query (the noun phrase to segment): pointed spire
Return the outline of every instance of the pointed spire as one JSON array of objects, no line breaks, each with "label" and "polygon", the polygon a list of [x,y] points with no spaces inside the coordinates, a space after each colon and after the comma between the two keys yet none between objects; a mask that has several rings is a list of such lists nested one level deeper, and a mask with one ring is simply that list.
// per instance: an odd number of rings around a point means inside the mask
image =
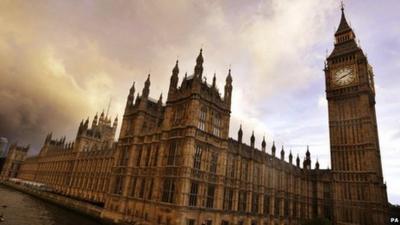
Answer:
[{"label": "pointed spire", "polygon": [[252,134],[250,140],[252,149],[253,147],[254,149],[255,140],[254,131],[252,131]]},{"label": "pointed spire", "polygon": [[215,89],[216,85],[216,73],[214,73],[212,87],[214,87]]},{"label": "pointed spire", "polygon": [[89,123],[89,117],[88,117],[85,122],[84,125],[85,128],[87,128]]},{"label": "pointed spire", "polygon": [[318,159],[317,160],[315,165],[315,169],[317,169],[318,170],[320,166]]},{"label": "pointed spire", "polygon": [[97,124],[98,119],[98,115],[97,112],[92,122],[92,127],[96,126]]},{"label": "pointed spire", "polygon": [[275,156],[276,150],[275,142],[273,140],[273,146],[272,144],[271,150],[272,156]]},{"label": "pointed spire", "polygon": [[170,93],[175,91],[177,89],[178,83],[178,78],[179,80],[178,75],[179,71],[178,64],[178,60],[177,60],[175,65],[172,71],[172,74],[170,80],[170,86],[169,90],[168,95],[170,95]]},{"label": "pointed spire", "polygon": [[232,83],[231,69],[229,66],[228,74],[226,79],[226,83]]},{"label": "pointed spire", "polygon": [[262,149],[262,151],[265,152],[266,150],[266,145],[265,136],[263,136],[262,145],[261,143]]},{"label": "pointed spire", "polygon": [[180,61],[176,60],[176,63],[172,71],[174,75],[175,73],[177,75],[179,72],[178,62]]},{"label": "pointed spire", "polygon": [[130,89],[130,93],[128,94],[133,95],[134,95],[135,89],[135,81],[133,81],[133,83]]},{"label": "pointed spire", "polygon": [[281,155],[281,160],[284,160],[284,154],[285,156],[284,147],[282,144],[282,148],[280,153]]},{"label": "pointed spire", "polygon": [[292,152],[290,149],[289,158],[289,162],[291,165],[293,161],[293,157]]},{"label": "pointed spire", "polygon": [[117,115],[114,120],[113,127],[117,127],[118,123],[118,115]]},{"label": "pointed spire", "polygon": [[306,157],[309,158],[310,158],[310,155],[309,146],[307,145]]},{"label": "pointed spire", "polygon": [[334,36],[339,35],[345,32],[350,31],[351,31],[351,28],[348,23],[345,16],[344,9],[344,5],[342,1],[341,3],[341,18],[339,26],[335,34],[336,35]]},{"label": "pointed spire", "polygon": [[161,92],[158,102],[159,105],[162,105],[163,96]]},{"label": "pointed spire", "polygon": [[145,82],[145,85],[142,92],[142,96],[145,98],[147,98],[149,95],[149,90],[151,82],[150,81],[150,74],[148,74],[148,76]]},{"label": "pointed spire", "polygon": [[231,70],[229,67],[228,75],[226,79],[225,89],[224,94],[224,100],[226,104],[230,107],[231,105],[232,89],[232,83]]},{"label": "pointed spire", "polygon": [[242,143],[243,131],[242,130],[242,126],[240,123],[240,127],[238,133],[238,142],[241,143]]},{"label": "pointed spire", "polygon": [[203,64],[204,60],[202,54],[202,49],[200,49],[200,52],[196,60],[196,65],[194,71],[194,75],[200,78],[202,77],[203,69]]},{"label": "pointed spire", "polygon": [[299,167],[300,167],[300,161],[299,154],[297,154],[296,162],[296,166]]}]

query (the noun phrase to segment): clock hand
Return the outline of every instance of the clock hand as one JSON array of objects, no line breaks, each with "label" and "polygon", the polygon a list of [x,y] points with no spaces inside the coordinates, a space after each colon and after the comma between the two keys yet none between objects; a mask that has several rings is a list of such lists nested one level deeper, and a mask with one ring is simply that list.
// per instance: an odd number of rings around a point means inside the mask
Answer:
[{"label": "clock hand", "polygon": [[338,79],[336,80],[338,81],[346,77],[348,74],[346,74],[342,76]]}]

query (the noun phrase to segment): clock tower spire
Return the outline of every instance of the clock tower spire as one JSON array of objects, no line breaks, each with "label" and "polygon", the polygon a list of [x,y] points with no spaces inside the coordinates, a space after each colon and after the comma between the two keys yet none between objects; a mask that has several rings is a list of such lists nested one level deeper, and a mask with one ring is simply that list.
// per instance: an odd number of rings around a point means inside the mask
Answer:
[{"label": "clock tower spire", "polygon": [[383,182],[382,170],[375,107],[375,92],[373,79],[374,75],[367,58],[355,40],[355,34],[346,19],[344,9],[342,4],[340,24],[335,34],[335,41],[333,50],[326,60],[325,72],[326,86],[326,93],[328,104],[331,160],[333,180],[334,217],[333,224],[354,224],[363,225],[386,224],[387,201],[386,186]]}]

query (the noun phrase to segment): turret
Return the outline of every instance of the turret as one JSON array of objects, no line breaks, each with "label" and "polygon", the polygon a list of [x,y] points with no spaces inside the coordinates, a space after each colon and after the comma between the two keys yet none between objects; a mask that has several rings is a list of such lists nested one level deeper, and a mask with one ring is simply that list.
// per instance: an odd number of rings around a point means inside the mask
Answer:
[{"label": "turret", "polygon": [[238,142],[241,143],[242,143],[243,131],[242,130],[242,126],[241,124],[238,132]]},{"label": "turret", "polygon": [[289,163],[292,164],[293,162],[293,158],[292,151],[290,151],[289,156]]},{"label": "turret", "polygon": [[98,121],[98,117],[97,112],[92,122],[92,128],[96,126]]},{"label": "turret", "polygon": [[170,82],[169,93],[170,93],[176,90],[177,89],[178,81],[179,77],[178,79],[179,69],[178,64],[178,60],[177,60],[175,65],[172,71],[172,76],[171,74]]},{"label": "turret", "polygon": [[303,163],[303,167],[307,169],[311,169],[311,158],[309,150],[309,146],[307,146],[306,156]]},{"label": "turret", "polygon": [[214,73],[212,85],[213,88],[216,88],[216,73]]},{"label": "turret", "polygon": [[158,102],[159,107],[162,107],[162,103],[163,99],[162,93],[161,92]]},{"label": "turret", "polygon": [[296,166],[299,167],[300,167],[300,160],[299,155],[297,155],[296,162]]},{"label": "turret", "polygon": [[203,68],[203,64],[204,60],[202,54],[202,49],[200,49],[200,52],[196,60],[196,65],[194,69],[194,73],[195,77],[197,77],[202,78]]},{"label": "turret", "polygon": [[263,136],[263,139],[261,145],[263,153],[264,152],[266,151],[266,145],[265,136]]},{"label": "turret", "polygon": [[142,93],[142,98],[143,98],[147,99],[149,95],[149,91],[151,90],[149,90],[151,82],[150,81],[150,74],[148,74],[148,76],[145,82],[145,83]]},{"label": "turret", "polygon": [[282,148],[280,153],[281,155],[281,160],[284,160],[285,152],[284,151],[284,147],[282,144]]},{"label": "turret", "polygon": [[104,110],[103,110],[100,116],[99,123],[99,124],[103,124],[105,119],[104,116]]},{"label": "turret", "polygon": [[126,106],[128,107],[133,105],[134,98],[135,88],[135,83],[134,81],[129,91],[129,94],[127,98],[127,102]]},{"label": "turret", "polygon": [[272,144],[271,150],[272,156],[275,156],[276,150],[275,143],[273,140],[273,146]]},{"label": "turret", "polygon": [[84,124],[84,128],[87,129],[88,127],[89,121],[89,117],[88,117]]},{"label": "turret", "polygon": [[[51,141],[52,137],[52,133],[50,133],[46,136],[45,143],[45,144],[49,143]],[[82,126],[82,121],[81,124]]]},{"label": "turret", "polygon": [[255,139],[254,132],[253,130],[250,140],[252,149],[253,147],[254,149],[255,143]]},{"label": "turret", "polygon": [[317,161],[315,165],[315,169],[319,170],[320,164],[319,166],[318,158]]},{"label": "turret", "polygon": [[232,89],[232,84],[231,69],[229,69],[228,74],[226,80],[224,96],[224,100],[227,105],[231,106]]}]

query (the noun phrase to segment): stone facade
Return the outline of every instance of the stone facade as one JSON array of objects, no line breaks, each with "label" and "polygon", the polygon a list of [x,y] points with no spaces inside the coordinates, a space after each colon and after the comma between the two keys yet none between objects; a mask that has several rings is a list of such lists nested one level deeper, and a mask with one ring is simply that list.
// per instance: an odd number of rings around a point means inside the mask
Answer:
[{"label": "stone facade", "polygon": [[269,154],[266,150],[266,143],[264,138],[259,148],[255,146],[255,135],[251,134],[250,145],[244,144],[242,127],[238,131],[237,140],[229,138],[229,131],[233,83],[230,69],[228,70],[222,95],[216,85],[216,75],[209,84],[203,76],[203,54],[201,49],[191,76],[185,74],[180,83],[178,60],[172,71],[167,98],[164,104],[162,96],[157,100],[150,98],[150,74],[145,82],[143,90],[135,97],[135,82],[129,90],[118,142],[114,143],[117,120],[112,126],[110,119],[102,114],[99,120],[96,114],[90,129],[88,119],[80,124],[76,140],[71,143],[65,143],[65,137],[54,141],[48,134],[39,155],[26,159],[19,171],[18,178],[45,183],[55,191],[64,195],[104,205],[101,216],[116,222],[135,222],[141,224],[191,225],[291,225],[302,224],[305,220],[322,217],[330,219],[336,225],[346,224],[361,225],[387,224],[388,206],[386,188],[383,180],[375,111],[375,94],[372,69],[361,49],[354,41],[355,34],[348,25],[342,10],[342,18],[337,32],[335,47],[325,64],[326,86],[328,103],[332,170],[319,168],[318,162],[312,167],[311,154],[308,148],[303,161],[281,148],[278,153],[274,142]]},{"label": "stone facade", "polygon": [[9,148],[6,159],[3,166],[0,176],[1,179],[16,178],[20,172],[20,168],[23,163],[26,157],[27,153],[29,149],[29,145],[25,147],[21,146],[20,147],[17,143],[13,143]]},{"label": "stone facade", "polygon": [[105,194],[108,190],[111,171],[114,161],[114,154],[116,145],[114,141],[117,124],[117,117],[111,125],[111,119],[105,116],[103,111],[99,118],[96,114],[93,120],[91,127],[89,127],[89,119],[81,122],[78,129],[77,136],[74,142],[66,143],[64,137],[60,139],[53,139],[52,134],[48,134],[45,140],[44,145],[38,155],[26,159],[20,169],[19,178],[46,184],[49,188],[58,193],[102,205],[105,200]]},{"label": "stone facade", "polygon": [[326,86],[326,91],[328,103],[332,169],[334,206],[335,210],[334,217],[335,224],[386,224],[388,206],[387,201],[386,186],[383,181],[383,177],[375,108],[375,95],[374,74],[366,56],[355,40],[355,34],[347,22],[342,7],[342,15],[339,27],[335,34],[335,46],[327,60],[325,68]]}]

